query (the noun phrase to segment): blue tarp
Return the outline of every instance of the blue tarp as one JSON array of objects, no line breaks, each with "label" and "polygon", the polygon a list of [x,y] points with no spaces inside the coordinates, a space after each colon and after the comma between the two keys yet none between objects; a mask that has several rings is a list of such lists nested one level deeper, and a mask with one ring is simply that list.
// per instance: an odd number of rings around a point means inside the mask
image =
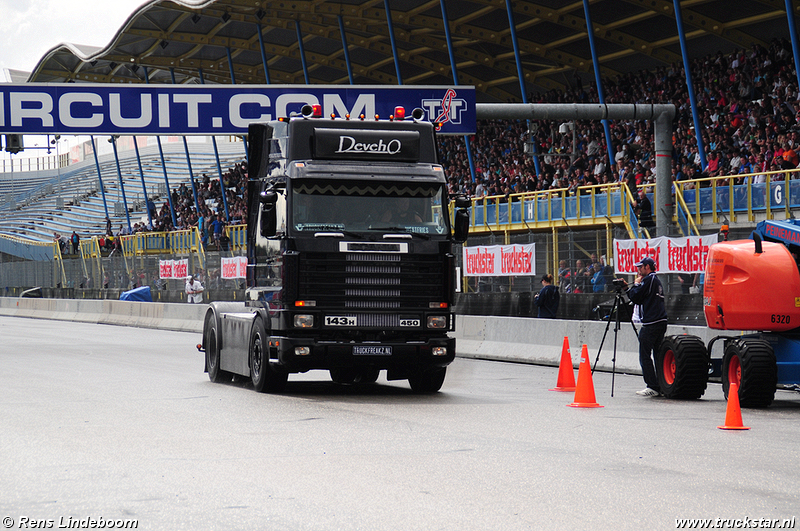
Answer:
[{"label": "blue tarp", "polygon": [[120,295],[120,300],[129,301],[152,302],[151,290],[149,286],[145,286],[128,291],[124,292]]}]

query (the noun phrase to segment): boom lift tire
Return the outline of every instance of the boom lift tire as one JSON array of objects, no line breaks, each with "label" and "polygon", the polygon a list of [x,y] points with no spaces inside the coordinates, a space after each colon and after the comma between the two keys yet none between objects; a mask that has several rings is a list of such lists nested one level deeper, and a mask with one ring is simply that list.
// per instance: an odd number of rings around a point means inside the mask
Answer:
[{"label": "boom lift tire", "polygon": [[217,383],[230,382],[232,379],[232,373],[220,369],[220,355],[218,345],[218,336],[217,325],[213,314],[209,314],[206,321],[204,343],[206,362],[206,366],[210,381]]},{"label": "boom lift tire", "polygon": [[411,389],[416,393],[425,394],[438,392],[442,387],[446,374],[446,367],[438,367],[418,372],[408,378]]},{"label": "boom lift tire", "polygon": [[283,371],[279,371],[272,368],[269,362],[269,353],[268,340],[262,318],[257,316],[253,323],[250,339],[249,353],[249,357],[251,380],[256,391],[273,393],[280,392],[284,389],[288,378],[288,373]]},{"label": "boom lift tire", "polygon": [[658,350],[656,358],[656,368],[661,392],[666,398],[675,399],[699,399],[704,393],[707,386],[709,360],[705,346],[702,340],[695,336],[682,335],[665,337]]},{"label": "boom lift tire", "polygon": [[731,381],[737,382],[740,406],[754,408],[769,406],[773,401],[777,384],[777,363],[772,347],[768,341],[754,338],[742,338],[732,340],[726,344],[722,367],[722,383],[724,394],[727,400]]}]

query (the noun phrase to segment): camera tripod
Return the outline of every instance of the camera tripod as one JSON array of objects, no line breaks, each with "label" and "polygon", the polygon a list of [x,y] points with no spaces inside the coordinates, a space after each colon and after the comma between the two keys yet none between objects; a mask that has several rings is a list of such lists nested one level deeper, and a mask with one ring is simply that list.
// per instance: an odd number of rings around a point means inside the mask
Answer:
[{"label": "camera tripod", "polygon": [[[612,321],[611,320],[612,315],[615,316],[614,341],[612,363],[612,377],[611,398],[614,394],[615,376],[616,368],[617,342],[618,331],[621,327],[620,306],[625,304],[621,287],[616,286],[614,302],[611,311],[608,315],[607,319],[607,323],[594,364],[592,367],[592,373],[593,375],[598,362],[603,346]],[[638,340],[638,330],[631,320],[631,325]]]}]

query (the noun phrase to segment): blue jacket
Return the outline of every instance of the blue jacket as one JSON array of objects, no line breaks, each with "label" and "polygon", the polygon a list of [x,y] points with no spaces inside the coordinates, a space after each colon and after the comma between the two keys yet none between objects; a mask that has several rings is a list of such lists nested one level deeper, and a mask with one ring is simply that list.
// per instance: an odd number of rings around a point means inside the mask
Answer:
[{"label": "blue jacket", "polygon": [[538,293],[534,299],[534,303],[538,308],[538,318],[556,318],[560,297],[558,288],[551,284],[543,287],[543,289]]},{"label": "blue jacket", "polygon": [[635,284],[627,290],[627,294],[630,300],[635,304],[639,306],[639,314],[643,326],[667,321],[667,314],[665,308],[664,294],[662,285],[656,274],[653,272],[644,277],[640,283]]}]

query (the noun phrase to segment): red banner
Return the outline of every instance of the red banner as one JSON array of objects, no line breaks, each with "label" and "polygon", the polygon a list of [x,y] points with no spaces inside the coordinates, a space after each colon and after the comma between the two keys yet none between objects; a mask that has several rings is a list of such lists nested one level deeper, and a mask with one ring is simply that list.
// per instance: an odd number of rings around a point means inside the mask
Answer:
[{"label": "red banner", "polygon": [[479,246],[463,248],[463,257],[465,276],[512,276],[535,275],[535,244],[529,244],[498,246]]}]

